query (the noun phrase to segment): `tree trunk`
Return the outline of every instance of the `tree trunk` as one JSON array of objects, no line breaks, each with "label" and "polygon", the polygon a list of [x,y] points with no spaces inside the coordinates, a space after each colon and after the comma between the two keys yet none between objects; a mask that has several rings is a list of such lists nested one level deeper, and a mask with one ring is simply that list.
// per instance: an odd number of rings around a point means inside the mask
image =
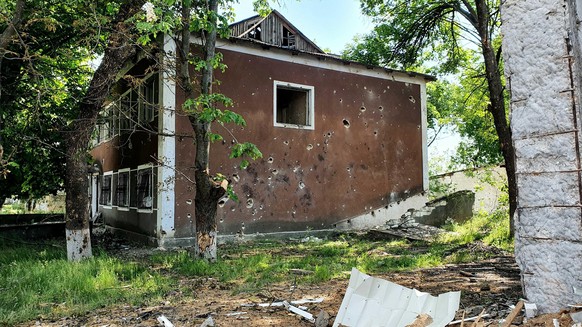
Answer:
[{"label": "tree trunk", "polygon": [[130,30],[125,21],[136,13],[146,1],[144,0],[130,0],[122,5],[116,17],[110,25],[112,31],[101,63],[95,73],[85,96],[80,103],[80,113],[78,118],[72,123],[71,130],[65,137],[67,149],[66,165],[67,169],[65,181],[66,198],[65,203],[66,219],[67,252],[69,260],[76,261],[92,256],[89,226],[90,210],[88,191],[89,182],[88,175],[87,153],[92,131],[105,99],[108,95],[118,73],[126,62],[136,54],[136,48],[130,41]]},{"label": "tree trunk", "polygon": [[[209,170],[209,163],[210,143],[209,139],[210,123],[201,121],[191,107],[189,119],[195,133],[196,151],[194,166],[195,170],[196,193],[195,200],[195,239],[194,256],[215,261],[217,256],[217,233],[216,214],[218,201],[226,193],[226,183],[219,184],[212,180]],[[190,48],[190,13],[193,8],[182,3],[182,18],[183,22],[179,55],[179,77],[186,99],[195,99],[196,95],[192,86],[194,79],[191,75],[191,71],[188,63]],[[212,95],[213,71],[212,60],[215,55],[215,49],[217,34],[217,21],[209,22],[212,27],[208,30],[202,32],[203,50],[203,58],[206,63],[202,71],[202,76],[200,82],[200,96]],[[218,0],[207,0],[203,2],[204,10],[216,13],[218,9]],[[207,17],[215,17],[213,14]]]},{"label": "tree trunk", "polygon": [[477,0],[476,7],[478,26],[478,30],[481,40],[481,45],[486,71],[486,75],[490,97],[490,104],[488,108],[492,115],[494,120],[494,124],[497,132],[502,153],[504,158],[508,182],[509,202],[510,232],[514,236],[514,216],[517,206],[517,197],[518,193],[516,177],[515,160],[515,150],[512,141],[511,129],[508,122],[503,93],[504,89],[501,77],[500,69],[490,37],[489,24],[489,9],[485,0]]}]

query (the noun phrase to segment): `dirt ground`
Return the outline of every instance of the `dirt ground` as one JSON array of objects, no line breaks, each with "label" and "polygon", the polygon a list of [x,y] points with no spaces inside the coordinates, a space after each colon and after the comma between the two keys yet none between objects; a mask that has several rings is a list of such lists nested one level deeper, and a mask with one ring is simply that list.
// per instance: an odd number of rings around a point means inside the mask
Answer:
[{"label": "dirt ground", "polygon": [[[323,297],[323,302],[319,303],[304,304],[308,312],[317,315],[322,309],[331,315],[330,326],[338,310],[349,280],[334,280],[316,285],[293,287],[292,275],[289,282],[275,285],[256,293],[246,293],[234,295],[228,284],[222,284],[211,278],[182,279],[178,288],[168,294],[164,302],[153,306],[130,306],[122,303],[112,307],[106,307],[81,316],[64,318],[56,321],[32,321],[20,326],[97,326],[101,327],[128,326],[163,326],[156,319],[162,314],[176,326],[199,326],[211,315],[216,326],[313,326],[315,325],[280,307],[260,307],[255,304],[286,300],[296,300]],[[469,264],[449,265],[442,267],[378,276],[399,284],[433,294],[461,290],[461,309],[466,310],[466,317],[477,316],[484,309],[490,316],[484,319],[487,326],[497,326],[499,320],[507,316],[511,309],[509,305],[515,305],[521,296],[519,271],[512,256],[500,256],[494,259]],[[182,296],[185,291],[193,292],[193,296]],[[515,324],[521,325],[519,316]],[[459,310],[458,317],[463,313]]]}]

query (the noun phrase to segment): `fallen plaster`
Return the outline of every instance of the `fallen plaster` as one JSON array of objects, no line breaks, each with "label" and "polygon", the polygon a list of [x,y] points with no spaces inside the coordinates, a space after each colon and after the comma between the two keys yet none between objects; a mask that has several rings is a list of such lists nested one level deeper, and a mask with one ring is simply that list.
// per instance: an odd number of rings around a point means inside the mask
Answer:
[{"label": "fallen plaster", "polygon": [[382,226],[393,220],[397,221],[400,220],[401,216],[408,212],[409,209],[418,209],[424,207],[427,201],[426,195],[419,194],[419,195],[412,196],[404,200],[387,204],[386,206],[376,209],[364,214],[337,222],[334,227],[340,230],[359,230],[373,228],[378,226]]},{"label": "fallen plaster", "polygon": [[343,326],[350,327],[403,327],[414,322],[420,314],[427,314],[434,320],[428,327],[437,327],[444,326],[453,320],[460,303],[460,292],[450,292],[438,295],[437,297],[384,280],[367,275],[353,268],[347,290],[334,323],[333,327]]}]

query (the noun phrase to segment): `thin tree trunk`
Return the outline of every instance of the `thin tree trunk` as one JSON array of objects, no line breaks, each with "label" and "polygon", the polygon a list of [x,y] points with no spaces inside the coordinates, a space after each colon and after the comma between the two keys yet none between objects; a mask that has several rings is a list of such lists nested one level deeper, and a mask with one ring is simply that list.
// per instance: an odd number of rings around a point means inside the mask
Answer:
[{"label": "thin tree trunk", "polygon": [[[225,189],[215,183],[209,173],[209,163],[210,141],[209,142],[210,123],[203,123],[199,121],[193,126],[196,136],[195,176],[196,186],[195,208],[196,228],[196,243],[195,250],[197,255],[215,262],[217,255],[217,229],[216,218],[217,204],[219,200],[225,193]],[[215,50],[217,34],[216,21],[213,20],[209,31],[204,31],[203,43],[204,51],[204,58],[206,65],[202,72],[201,85],[201,95],[207,95],[212,94],[213,72],[212,60],[215,55]],[[208,0],[206,3],[210,12],[216,13],[218,9],[218,0]]]},{"label": "thin tree trunk", "polygon": [[[216,214],[218,201],[226,192],[225,184],[218,184],[213,181],[209,171],[209,161],[210,143],[209,139],[210,123],[201,121],[196,113],[190,113],[189,119],[195,133],[196,151],[194,166],[195,170],[196,193],[195,200],[195,240],[194,255],[215,262],[217,254],[216,241],[217,233]],[[186,99],[195,99],[196,95],[192,87],[193,79],[188,62],[188,56],[190,49],[190,13],[192,8],[183,4],[182,11],[182,19],[183,23],[181,37],[181,48],[179,52],[179,77]],[[217,21],[212,21],[210,30],[202,31],[203,51],[204,59],[206,63],[202,71],[202,76],[200,82],[200,96],[212,95],[213,71],[212,60],[215,55],[215,47],[217,35],[216,25]],[[216,13],[218,9],[218,0],[206,0],[202,5],[207,7],[203,9]]]},{"label": "thin tree trunk", "polygon": [[481,46],[483,54],[490,97],[490,104],[488,108],[494,119],[494,124],[497,132],[502,153],[504,158],[508,182],[509,202],[510,228],[511,235],[514,235],[514,216],[517,206],[517,198],[518,192],[516,179],[515,158],[515,150],[512,141],[511,130],[507,118],[504,98],[502,81],[498,63],[490,38],[489,23],[489,9],[485,0],[478,0],[476,3],[476,8],[478,24],[478,30],[481,40]]},{"label": "thin tree trunk", "polygon": [[122,68],[124,64],[136,54],[136,48],[129,40],[130,31],[125,21],[136,13],[146,1],[144,0],[130,0],[122,5],[115,19],[110,26],[112,31],[101,63],[95,73],[85,96],[80,103],[80,113],[78,118],[72,123],[71,130],[65,137],[67,149],[66,164],[67,169],[65,181],[66,198],[65,202],[66,218],[67,251],[69,260],[76,261],[92,256],[89,226],[90,214],[90,205],[88,193],[89,180],[88,175],[87,153],[92,131],[95,125],[105,99],[109,95],[110,89],[115,80],[117,74]]}]

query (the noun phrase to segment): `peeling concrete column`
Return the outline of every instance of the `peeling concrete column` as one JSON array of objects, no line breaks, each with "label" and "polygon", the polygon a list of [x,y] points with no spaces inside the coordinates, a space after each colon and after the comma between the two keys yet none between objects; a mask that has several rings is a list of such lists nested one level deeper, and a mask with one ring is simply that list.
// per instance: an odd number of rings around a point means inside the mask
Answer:
[{"label": "peeling concrete column", "polygon": [[518,188],[518,207],[515,217],[516,235],[515,250],[517,263],[520,267],[525,297],[536,304],[542,313],[558,311],[570,304],[582,302],[582,209],[581,205],[582,183],[580,172],[580,100],[581,92],[579,81],[582,77],[582,52],[577,42],[581,35],[578,30],[575,0],[502,0],[503,46],[506,78],[511,92],[511,125],[516,153],[516,161]]}]

